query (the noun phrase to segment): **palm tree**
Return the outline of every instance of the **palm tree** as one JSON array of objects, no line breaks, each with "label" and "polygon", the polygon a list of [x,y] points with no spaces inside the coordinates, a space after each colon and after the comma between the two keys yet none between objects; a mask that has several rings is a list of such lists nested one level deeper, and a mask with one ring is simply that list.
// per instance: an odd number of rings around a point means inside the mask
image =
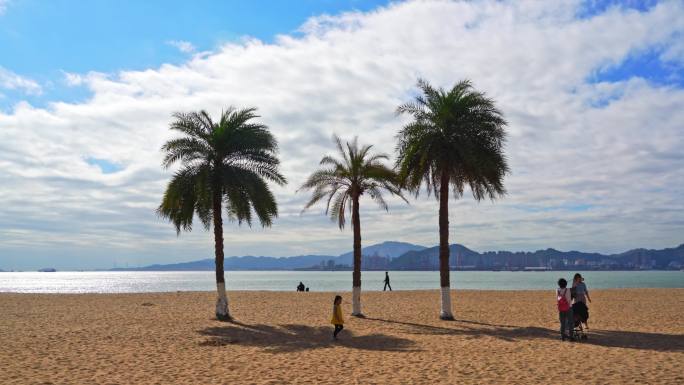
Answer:
[{"label": "palm tree", "polygon": [[402,198],[401,192],[397,184],[397,174],[380,161],[389,159],[387,155],[371,153],[371,145],[359,146],[357,138],[343,146],[339,137],[333,136],[340,158],[324,156],[319,163],[322,167],[312,173],[300,189],[313,190],[312,195],[304,210],[309,208],[326,197],[326,215],[330,214],[331,220],[336,221],[340,229],[344,229],[346,218],[346,210],[351,211],[353,235],[353,293],[352,297],[353,307],[352,315],[362,316],[360,299],[361,281],[361,234],[359,208],[359,200],[362,195],[367,194],[381,207],[387,211],[388,206],[382,195],[383,189]]},{"label": "palm tree", "polygon": [[165,153],[162,167],[167,168],[178,162],[181,166],[168,184],[157,213],[172,222],[178,234],[183,230],[191,232],[194,214],[198,217],[207,231],[213,224],[215,247],[216,280],[218,296],[216,307],[216,317],[220,320],[230,320],[224,277],[224,256],[222,206],[225,205],[227,217],[241,224],[245,222],[251,227],[254,213],[263,227],[270,226],[277,215],[277,203],[265,180],[284,186],[286,180],[278,171],[277,142],[265,125],[250,121],[257,117],[255,108],[237,109],[231,107],[222,113],[219,122],[213,121],[207,112],[175,113],[170,129],[180,132],[184,136],[167,141],[161,148]]},{"label": "palm tree", "polygon": [[440,240],[439,247],[441,302],[440,319],[453,319],[450,294],[448,198],[450,184],[456,198],[462,197],[465,185],[469,186],[475,199],[479,201],[487,197],[493,200],[504,195],[503,177],[510,171],[503,151],[506,134],[504,128],[507,124],[502,114],[494,105],[494,101],[481,92],[476,91],[469,80],[460,81],[451,90],[436,89],[424,80],[419,80],[417,86],[423,92],[412,102],[399,106],[397,112],[412,115],[412,121],[403,127],[398,136],[398,158],[396,164],[403,185],[417,196],[421,186],[424,182],[429,196],[432,192],[439,201],[439,226]]}]

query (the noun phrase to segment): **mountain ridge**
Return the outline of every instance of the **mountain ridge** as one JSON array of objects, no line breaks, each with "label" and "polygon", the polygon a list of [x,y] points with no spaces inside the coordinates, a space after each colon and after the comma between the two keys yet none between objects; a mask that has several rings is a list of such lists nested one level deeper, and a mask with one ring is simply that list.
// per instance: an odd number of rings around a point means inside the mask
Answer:
[{"label": "mountain ridge", "polygon": [[[684,267],[684,244],[672,248],[658,249],[637,248],[614,254],[588,253],[574,250],[562,251],[551,248],[537,250],[533,252],[489,251],[480,253],[460,244],[450,244],[450,266],[459,269],[487,270],[492,269],[515,269],[527,267],[542,267],[552,269],[577,268],[610,269],[678,269]],[[373,264],[375,270],[387,269],[400,270],[438,270],[439,246],[429,247],[403,242],[388,241],[362,248],[364,259],[386,259],[385,264]],[[352,252],[347,252],[337,256],[312,254],[287,257],[249,256],[234,256],[225,258],[223,267],[227,270],[290,270],[310,268],[320,266],[332,260],[335,265],[352,265]],[[139,267],[109,269],[113,271],[193,271],[214,270],[214,258],[169,264],[156,264]]]},{"label": "mountain ridge", "polygon": [[[333,255],[303,255],[287,257],[252,256],[232,256],[224,258],[224,269],[229,270],[288,270],[309,268],[331,260],[337,265],[351,265],[353,252],[348,252],[337,256]],[[139,267],[109,269],[113,271],[173,271],[214,270],[215,266],[213,257],[199,260],[169,264],[156,264]],[[386,241],[381,243],[368,246],[362,248],[363,255],[369,256],[377,254],[381,256],[393,258],[409,250],[421,250],[427,247],[404,242]]]}]

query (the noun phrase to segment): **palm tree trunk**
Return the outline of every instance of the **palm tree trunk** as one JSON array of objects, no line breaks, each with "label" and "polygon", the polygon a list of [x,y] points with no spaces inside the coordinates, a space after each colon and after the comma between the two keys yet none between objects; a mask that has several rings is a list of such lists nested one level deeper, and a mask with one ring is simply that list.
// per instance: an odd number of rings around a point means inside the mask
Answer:
[{"label": "palm tree trunk", "polygon": [[221,197],[220,193],[215,193],[213,199],[213,218],[214,226],[215,248],[215,256],[216,278],[218,298],[216,304],[216,318],[222,321],[226,321],[231,319],[228,308],[228,302],[225,289],[224,266],[224,253],[222,221],[222,210]]},{"label": "palm tree trunk", "polygon": [[362,317],[360,296],[361,292],[361,233],[360,226],[359,203],[359,195],[353,192],[352,199],[353,250],[353,284],[352,301],[353,307],[352,314],[353,316]]},{"label": "palm tree trunk", "polygon": [[449,187],[449,176],[447,171],[442,171],[440,183],[439,212],[439,221],[440,243],[439,253],[440,269],[441,305],[440,318],[444,320],[453,320],[450,291],[449,250],[449,228],[448,209]]}]

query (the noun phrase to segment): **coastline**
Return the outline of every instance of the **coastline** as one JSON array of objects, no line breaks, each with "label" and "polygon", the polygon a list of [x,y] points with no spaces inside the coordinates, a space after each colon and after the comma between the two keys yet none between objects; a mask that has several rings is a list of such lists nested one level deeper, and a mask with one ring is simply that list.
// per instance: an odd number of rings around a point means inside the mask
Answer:
[{"label": "coastline", "polygon": [[[592,291],[589,339],[586,343],[561,342],[558,338],[555,299],[551,290],[517,292],[513,291],[453,290],[455,322],[438,321],[439,295],[437,290],[366,292],[362,296],[365,319],[351,318],[351,295],[343,291],[346,324],[339,343],[331,342],[329,316],[332,292],[229,291],[229,301],[237,323],[222,323],[213,319],[214,292],[95,294],[36,294],[0,293],[0,339],[4,345],[0,352],[0,384],[48,383],[171,383],[196,384],[255,383],[501,383],[631,383],[637,381],[656,383],[682,383],[681,364],[684,359],[684,322],[679,314],[684,306],[684,289],[605,289]],[[583,370],[558,371],[568,359],[581,363]]]},{"label": "coastline", "polygon": [[[51,293],[103,293],[144,292],[151,293],[162,292],[215,291],[215,273],[206,271],[186,272],[100,272],[8,273],[0,274],[0,292]],[[300,280],[313,292],[330,292],[351,290],[351,272],[298,272],[276,271],[228,271],[225,275],[228,290],[261,291],[293,291]],[[451,274],[452,288],[456,290],[551,290],[560,276],[571,279],[571,272],[464,272],[458,271]],[[629,287],[684,288],[683,273],[678,271],[606,272],[590,272],[578,271],[586,278],[590,290]],[[393,290],[438,290],[439,272],[415,272],[394,271],[390,273]],[[362,290],[366,292],[383,290],[384,272],[363,272],[362,279]]]}]

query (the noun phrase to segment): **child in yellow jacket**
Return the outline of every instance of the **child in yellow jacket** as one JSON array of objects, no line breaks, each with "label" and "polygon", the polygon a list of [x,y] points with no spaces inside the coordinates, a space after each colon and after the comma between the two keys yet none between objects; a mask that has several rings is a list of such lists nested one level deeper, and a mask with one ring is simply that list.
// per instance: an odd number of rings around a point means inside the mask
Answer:
[{"label": "child in yellow jacket", "polygon": [[333,338],[337,341],[337,336],[343,328],[344,320],[342,314],[341,306],[342,298],[340,295],[336,295],[334,300],[332,316],[331,321],[330,321],[335,327],[333,334]]}]

